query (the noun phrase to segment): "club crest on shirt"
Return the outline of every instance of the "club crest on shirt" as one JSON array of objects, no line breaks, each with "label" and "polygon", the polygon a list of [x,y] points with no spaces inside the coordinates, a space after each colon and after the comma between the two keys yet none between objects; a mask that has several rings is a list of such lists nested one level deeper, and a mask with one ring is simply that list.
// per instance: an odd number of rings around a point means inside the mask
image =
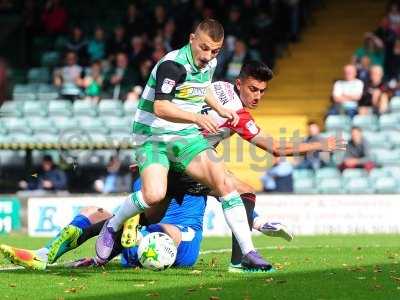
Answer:
[{"label": "club crest on shirt", "polygon": [[246,126],[246,127],[252,135],[253,134],[257,134],[258,130],[258,129],[254,121],[252,120],[251,120],[247,122],[245,126]]},{"label": "club crest on shirt", "polygon": [[167,78],[165,78],[161,87],[161,92],[165,94],[170,94],[175,85],[175,81],[171,79]]}]

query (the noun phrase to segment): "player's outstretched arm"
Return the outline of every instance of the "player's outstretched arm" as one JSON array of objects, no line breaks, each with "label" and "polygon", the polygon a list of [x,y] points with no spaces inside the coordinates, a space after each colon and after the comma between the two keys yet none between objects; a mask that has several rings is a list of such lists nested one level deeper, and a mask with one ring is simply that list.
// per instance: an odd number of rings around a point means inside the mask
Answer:
[{"label": "player's outstretched arm", "polygon": [[294,141],[294,142],[287,140],[277,140],[260,132],[260,133],[251,140],[251,142],[260,148],[276,156],[288,156],[301,155],[309,152],[320,151],[332,152],[337,151],[345,151],[347,143],[343,138],[337,138],[332,136],[317,142],[306,142]]}]

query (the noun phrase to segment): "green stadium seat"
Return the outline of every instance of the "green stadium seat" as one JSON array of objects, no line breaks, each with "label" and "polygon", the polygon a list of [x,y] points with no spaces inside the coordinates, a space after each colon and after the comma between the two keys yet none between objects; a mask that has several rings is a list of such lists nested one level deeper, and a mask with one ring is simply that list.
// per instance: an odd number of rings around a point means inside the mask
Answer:
[{"label": "green stadium seat", "polygon": [[366,178],[368,177],[368,173],[363,169],[360,169],[357,168],[353,169],[345,169],[342,173],[342,178],[344,181],[348,180],[352,178]]},{"label": "green stadium seat", "polygon": [[101,118],[104,124],[109,128],[111,132],[129,132],[129,134],[132,130],[132,125],[131,118],[111,117],[103,117]]},{"label": "green stadium seat", "polygon": [[131,116],[133,117],[137,109],[137,104],[130,101],[125,101],[124,104],[124,111],[126,116]]},{"label": "green stadium seat", "polygon": [[319,182],[317,186],[318,186],[318,191],[323,194],[342,194],[344,191],[341,180],[340,178],[322,178]]},{"label": "green stadium seat", "polygon": [[388,149],[392,148],[392,145],[387,138],[387,136],[385,132],[377,132],[365,131],[367,132],[363,132],[363,136],[366,141],[368,145],[369,149],[383,148]]},{"label": "green stadium seat", "polygon": [[364,177],[351,177],[353,178],[349,178],[343,182],[346,192],[350,194],[366,194],[373,193],[373,188],[371,188],[370,183],[368,179]]},{"label": "green stadium seat", "polygon": [[309,169],[294,169],[293,172],[292,176],[294,180],[298,179],[307,178],[314,178],[314,171]]},{"label": "green stadium seat", "polygon": [[96,133],[108,134],[109,130],[105,125],[101,119],[96,117],[79,117],[81,118],[77,118],[79,123],[80,128],[87,134]]},{"label": "green stadium seat", "polygon": [[376,193],[385,194],[389,194],[396,193],[398,192],[397,183],[396,179],[395,179],[392,177],[380,177],[382,178],[378,178],[374,183],[374,188]]},{"label": "green stadium seat", "polygon": [[3,118],[2,121],[4,127],[9,133],[10,134],[19,133],[28,134],[28,135],[32,134],[32,131],[27,122],[26,119],[20,118]]},{"label": "green stadium seat", "polygon": [[11,141],[17,143],[32,144],[36,142],[33,135],[17,132],[15,133],[10,133],[9,136]]},{"label": "green stadium seat", "polygon": [[70,118],[65,116],[56,116],[52,117],[52,115],[50,118],[55,126],[61,135],[64,132],[72,131],[76,131],[79,130],[79,125],[78,120],[74,118]]},{"label": "green stadium seat", "polygon": [[107,143],[107,144],[111,142],[111,140],[107,134],[105,134],[97,132],[90,132],[88,135],[89,138],[91,142],[95,144],[102,143]]},{"label": "green stadium seat", "polygon": [[382,169],[386,172],[392,177],[398,180],[400,180],[400,166],[396,166],[392,165],[393,166],[388,165],[390,166],[384,166]]},{"label": "green stadium seat", "polygon": [[318,182],[322,180],[322,179],[331,178],[339,178],[342,176],[337,168],[332,168],[326,167],[328,168],[322,168],[315,171],[315,177],[317,181]]},{"label": "green stadium seat", "polygon": [[0,136],[6,135],[8,134],[8,130],[4,127],[4,125],[0,119]]},{"label": "green stadium seat", "polygon": [[31,68],[28,72],[27,76],[29,84],[30,83],[48,83],[50,80],[50,73],[48,68],[44,67],[39,67],[41,68]]},{"label": "green stadium seat", "polygon": [[73,103],[73,112],[75,117],[84,116],[86,116],[93,117],[97,115],[97,106],[87,101],[82,100],[78,100]]},{"label": "green stadium seat", "polygon": [[371,182],[375,182],[378,178],[382,178],[385,177],[390,176],[390,172],[385,168],[375,168],[371,170],[369,174],[369,179]]},{"label": "green stadium seat", "polygon": [[378,149],[373,149],[369,152],[371,152],[372,159],[376,162],[381,165],[385,165],[398,164],[400,163],[400,154],[398,150],[391,150],[387,149],[377,148]]},{"label": "green stadium seat", "polygon": [[130,144],[132,141],[132,136],[130,133],[124,132],[112,132],[109,136],[111,142],[117,144]]},{"label": "green stadium seat", "polygon": [[311,178],[301,177],[303,178],[300,178],[294,179],[294,192],[297,194],[314,194],[318,191],[317,190],[314,184],[314,180]]},{"label": "green stadium seat", "polygon": [[102,116],[113,116],[120,117],[124,115],[124,111],[123,106],[120,100],[110,99],[104,99],[99,102],[98,107],[99,115]]},{"label": "green stadium seat", "polygon": [[48,110],[49,116],[53,117],[58,116],[63,116],[68,117],[72,116],[72,105],[70,101],[68,100],[63,100],[59,99],[61,100],[53,100],[49,102]]},{"label": "green stadium seat", "polygon": [[390,114],[383,114],[385,115],[381,115],[379,119],[379,124],[380,130],[387,130],[400,129],[399,124],[400,121],[396,115]]},{"label": "green stadium seat", "polygon": [[49,133],[43,132],[39,133],[35,133],[34,135],[34,138],[37,143],[47,143],[58,144],[59,142],[59,136],[60,135],[56,134]]},{"label": "green stadium seat", "polygon": [[20,103],[18,103],[14,101],[10,100],[12,101],[8,101],[4,102],[0,108],[0,115],[2,118],[5,117],[21,117],[23,116],[23,112],[22,112]]},{"label": "green stadium seat", "polygon": [[326,118],[325,125],[325,129],[328,131],[349,131],[351,127],[351,120],[348,116],[338,115],[330,115]]},{"label": "green stadium seat", "polygon": [[358,127],[364,130],[375,131],[378,129],[378,118],[374,115],[355,115],[352,122],[352,126]]},{"label": "green stadium seat", "polygon": [[321,133],[321,135],[323,138],[327,138],[331,136],[337,137],[338,138],[342,138],[347,141],[350,140],[351,136],[349,132],[347,131],[342,131],[338,130],[340,131],[329,131]]},{"label": "green stadium seat", "polygon": [[60,56],[59,52],[55,51],[47,51],[42,54],[41,61],[41,65],[44,67],[49,67],[53,68],[53,67],[57,66],[60,61]]},{"label": "green stadium seat", "polygon": [[392,147],[396,148],[400,148],[400,131],[390,130],[386,131],[384,131],[384,133],[386,137],[387,141],[389,141]]},{"label": "green stadium seat", "polygon": [[134,152],[132,149],[129,149],[125,150],[120,150],[119,155],[119,157],[121,161],[122,165],[127,166],[131,165],[132,164],[136,163],[135,159],[134,158]]},{"label": "green stadium seat", "polygon": [[49,118],[37,117],[28,117],[30,118],[26,118],[27,122],[34,133],[46,133],[55,134],[59,131],[57,129]]},{"label": "green stadium seat", "polygon": [[23,110],[25,117],[38,116],[43,116],[41,117],[47,116],[47,102],[37,101],[25,101],[23,105]]},{"label": "green stadium seat", "polygon": [[25,92],[27,93],[14,93],[13,95],[13,99],[16,101],[33,101],[37,99],[35,93]]},{"label": "green stadium seat", "polygon": [[2,168],[9,167],[17,168],[16,167],[22,168],[25,167],[25,151],[23,150],[0,150],[0,164]]},{"label": "green stadium seat", "polygon": [[398,96],[394,96],[396,97],[392,97],[390,101],[389,108],[390,106],[390,111],[393,112],[400,112],[400,97]]},{"label": "green stadium seat", "polygon": [[333,164],[333,165],[337,166],[341,164],[344,161],[345,153],[344,151],[337,151],[339,152],[334,152],[331,156],[331,161]]}]

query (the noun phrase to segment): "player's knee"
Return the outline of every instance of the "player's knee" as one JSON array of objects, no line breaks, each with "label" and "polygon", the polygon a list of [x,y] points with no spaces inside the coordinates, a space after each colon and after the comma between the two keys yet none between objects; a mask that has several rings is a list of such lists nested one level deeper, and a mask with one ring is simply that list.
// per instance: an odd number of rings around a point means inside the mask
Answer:
[{"label": "player's knee", "polygon": [[143,198],[147,205],[152,206],[156,205],[157,204],[164,199],[165,196],[165,192],[161,190],[155,189],[153,190],[144,190],[142,191],[143,195]]}]

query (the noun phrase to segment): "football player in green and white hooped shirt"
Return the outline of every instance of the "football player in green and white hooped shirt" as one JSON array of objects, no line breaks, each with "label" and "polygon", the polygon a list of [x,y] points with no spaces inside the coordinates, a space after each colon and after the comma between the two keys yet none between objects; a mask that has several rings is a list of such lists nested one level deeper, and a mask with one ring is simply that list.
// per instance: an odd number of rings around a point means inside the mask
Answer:
[{"label": "football player in green and white hooped shirt", "polygon": [[104,226],[96,242],[96,258],[99,263],[106,263],[110,256],[116,237],[116,233],[126,220],[159,203],[166,196],[168,169],[184,172],[197,181],[203,183],[217,193],[220,198],[226,221],[237,239],[243,254],[242,267],[252,269],[269,270],[273,267],[257,253],[252,242],[245,209],[232,180],[227,174],[223,163],[214,159],[214,149],[201,134],[199,127],[213,133],[217,133],[218,125],[210,117],[200,114],[204,101],[221,116],[229,119],[235,127],[239,119],[238,115],[232,110],[224,108],[213,96],[210,86],[214,70],[217,64],[216,57],[223,44],[224,32],[222,25],[217,20],[207,19],[200,23],[190,37],[189,43],[181,49],[170,52],[158,62],[152,71],[140,101],[133,125],[133,138],[137,145],[136,156],[142,182],[142,189],[130,195],[114,216]]}]

